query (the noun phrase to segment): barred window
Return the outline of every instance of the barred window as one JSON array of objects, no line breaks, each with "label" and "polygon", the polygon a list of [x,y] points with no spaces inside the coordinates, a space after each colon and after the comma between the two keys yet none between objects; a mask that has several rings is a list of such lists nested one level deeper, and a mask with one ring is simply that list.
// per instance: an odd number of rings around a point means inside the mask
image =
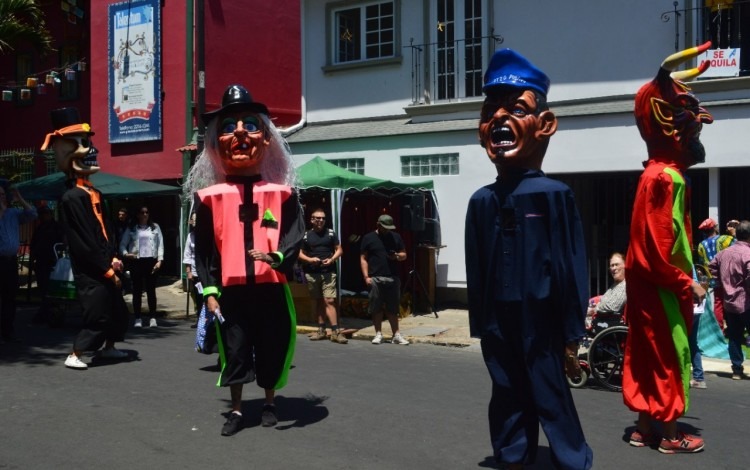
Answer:
[{"label": "barred window", "polygon": [[364,158],[348,158],[344,159],[337,159],[327,160],[331,163],[339,167],[358,174],[364,175]]},{"label": "barred window", "polygon": [[416,176],[459,175],[459,156],[456,152],[451,154],[420,155],[416,156],[401,156],[401,175],[405,177]]}]

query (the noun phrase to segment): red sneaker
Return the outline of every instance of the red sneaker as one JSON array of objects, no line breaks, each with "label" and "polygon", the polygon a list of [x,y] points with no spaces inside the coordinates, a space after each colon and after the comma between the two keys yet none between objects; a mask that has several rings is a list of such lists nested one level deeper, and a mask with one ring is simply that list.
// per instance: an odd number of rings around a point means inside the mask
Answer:
[{"label": "red sneaker", "polygon": [[704,443],[703,439],[697,436],[687,434],[679,432],[675,440],[662,439],[658,450],[662,453],[668,454],[683,453],[693,453],[702,451],[704,448]]},{"label": "red sneaker", "polygon": [[642,433],[636,429],[630,436],[629,445],[636,447],[650,447],[659,444],[660,438],[656,434],[652,432],[646,433]]}]

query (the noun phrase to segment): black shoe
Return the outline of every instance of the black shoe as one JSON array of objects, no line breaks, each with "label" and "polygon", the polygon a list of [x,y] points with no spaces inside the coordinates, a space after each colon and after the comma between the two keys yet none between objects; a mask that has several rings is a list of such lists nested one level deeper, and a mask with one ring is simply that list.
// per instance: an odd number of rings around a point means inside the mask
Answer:
[{"label": "black shoe", "polygon": [[263,427],[268,427],[275,426],[278,422],[274,405],[269,405],[265,404],[263,408],[261,419],[261,423]]},{"label": "black shoe", "polygon": [[196,329],[198,325],[197,321],[196,323],[191,324],[190,327],[192,329]]},{"label": "black shoe", "polygon": [[231,436],[237,433],[242,427],[242,416],[236,413],[232,412],[223,426],[221,433],[222,436]]}]

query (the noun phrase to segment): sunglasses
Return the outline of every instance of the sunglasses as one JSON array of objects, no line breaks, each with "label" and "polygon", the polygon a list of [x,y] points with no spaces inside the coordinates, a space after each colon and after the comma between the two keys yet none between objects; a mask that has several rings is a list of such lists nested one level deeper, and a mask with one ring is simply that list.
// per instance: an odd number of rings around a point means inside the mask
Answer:
[{"label": "sunglasses", "polygon": [[323,217],[316,217],[314,216],[310,218],[313,220],[324,220],[327,218]]}]

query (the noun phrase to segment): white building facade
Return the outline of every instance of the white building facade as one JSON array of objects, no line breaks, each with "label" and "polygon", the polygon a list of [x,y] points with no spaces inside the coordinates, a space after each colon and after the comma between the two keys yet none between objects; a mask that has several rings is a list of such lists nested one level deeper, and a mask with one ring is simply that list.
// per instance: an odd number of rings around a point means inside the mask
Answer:
[{"label": "white building facade", "polygon": [[558,131],[552,138],[542,169],[549,175],[564,181],[574,189],[582,215],[591,268],[592,291],[602,291],[607,280],[603,262],[612,251],[626,251],[633,194],[646,152],[632,116],[634,95],[641,85],[654,77],[663,58],[676,51],[720,36],[726,54],[748,54],[742,64],[738,59],[734,76],[706,79],[693,83],[695,93],[716,119],[703,129],[702,140],[707,150],[707,162],[689,171],[693,187],[693,220],[695,227],[704,217],[750,219],[750,78],[746,64],[750,62],[750,46],[742,51],[742,41],[750,42],[750,1],[735,1],[731,8],[733,16],[723,30],[710,29],[720,11],[706,7],[703,1],[629,0],[572,1],[412,0],[340,1],[302,0],[303,76],[304,119],[287,137],[299,165],[317,156],[371,176],[402,182],[433,179],[441,223],[441,247],[437,263],[438,300],[462,300],[465,294],[464,223],[468,198],[478,187],[491,183],[497,175],[478,142],[477,128],[482,99],[482,76],[493,51],[507,46],[523,54],[550,77],[549,105],[559,120]]}]

